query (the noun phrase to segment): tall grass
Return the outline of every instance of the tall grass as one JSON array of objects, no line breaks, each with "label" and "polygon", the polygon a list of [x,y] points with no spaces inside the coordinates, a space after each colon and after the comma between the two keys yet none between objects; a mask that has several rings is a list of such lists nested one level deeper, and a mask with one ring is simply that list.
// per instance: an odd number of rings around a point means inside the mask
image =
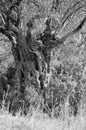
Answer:
[{"label": "tall grass", "polygon": [[[81,102],[81,104],[79,108],[79,111],[76,117],[75,118],[72,114],[70,117],[69,112],[70,110],[69,101],[68,97],[64,105],[61,105],[61,112],[59,117],[57,118],[54,117],[56,110],[54,106],[52,107],[52,111],[49,111],[48,109],[48,113],[50,112],[51,117],[48,116],[48,114],[44,114],[42,110],[40,108],[42,103],[45,108],[46,108],[45,104],[43,104],[43,99],[42,101],[41,97],[38,105],[37,108],[34,108],[31,104],[30,107],[29,111],[27,115],[28,116],[21,115],[21,110],[18,112],[17,112],[15,117],[11,115],[8,111],[10,109],[5,109],[4,103],[6,98],[3,98],[2,106],[3,106],[1,110],[0,111],[0,130],[41,130],[39,129],[44,130],[86,130],[86,105]],[[52,104],[53,106],[53,101]],[[58,108],[57,109],[58,111]]]}]

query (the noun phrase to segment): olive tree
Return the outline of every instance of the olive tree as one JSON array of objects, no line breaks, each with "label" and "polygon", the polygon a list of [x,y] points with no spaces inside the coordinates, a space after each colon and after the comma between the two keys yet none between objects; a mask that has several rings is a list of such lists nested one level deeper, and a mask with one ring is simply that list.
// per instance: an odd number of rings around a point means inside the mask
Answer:
[{"label": "olive tree", "polygon": [[[56,29],[54,34],[52,34],[51,29],[51,17],[47,15],[47,19],[45,23],[46,24],[46,28],[43,33],[40,33],[37,39],[34,39],[31,33],[31,29],[33,26],[34,21],[36,17],[32,17],[32,19],[27,22],[27,32],[25,36],[22,32],[21,23],[21,9],[22,11],[21,4],[22,0],[1,0],[0,3],[0,32],[8,37],[12,45],[12,52],[14,57],[15,63],[15,73],[14,73],[16,81],[18,78],[19,82],[19,92],[22,94],[24,94],[26,87],[26,82],[28,78],[28,71],[30,76],[35,75],[37,80],[38,84],[37,88],[39,93],[42,94],[42,95],[45,100],[45,93],[46,87],[49,83],[49,81],[46,86],[46,78],[47,79],[46,75],[50,73],[50,64],[51,54],[51,50],[59,45],[63,44],[66,38],[70,35],[77,31],[77,27],[76,29],[65,36],[63,38],[59,39],[56,37]],[[65,12],[65,14],[64,16],[61,24],[60,27],[61,28],[64,26],[65,22],[73,13],[73,12],[78,10],[82,6],[78,7],[74,6],[76,7],[75,10],[72,10],[72,6],[70,12],[69,11]],[[27,3],[31,2],[40,9],[42,6],[39,2],[34,0],[31,0]],[[82,24],[83,24],[85,20],[81,23]],[[82,26],[81,24],[80,28]],[[57,5],[57,2],[56,3]],[[68,12],[70,13],[67,13]],[[15,83],[16,85],[16,82]]]}]

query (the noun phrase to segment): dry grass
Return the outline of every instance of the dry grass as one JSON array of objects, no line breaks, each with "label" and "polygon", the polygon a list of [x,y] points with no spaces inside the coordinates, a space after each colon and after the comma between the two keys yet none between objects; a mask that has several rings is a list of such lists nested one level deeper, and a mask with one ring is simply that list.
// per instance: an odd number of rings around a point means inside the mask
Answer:
[{"label": "dry grass", "polygon": [[39,108],[35,109],[37,110],[32,109],[32,111],[30,114],[29,112],[27,116],[21,116],[18,112],[15,117],[14,117],[6,111],[3,108],[0,112],[0,130],[86,130],[86,113],[85,109],[80,109],[79,113],[76,118],[73,116],[69,117],[68,110],[68,104],[65,104],[65,107],[60,118],[56,119],[53,117],[54,118],[50,118],[46,115],[39,111]]}]

